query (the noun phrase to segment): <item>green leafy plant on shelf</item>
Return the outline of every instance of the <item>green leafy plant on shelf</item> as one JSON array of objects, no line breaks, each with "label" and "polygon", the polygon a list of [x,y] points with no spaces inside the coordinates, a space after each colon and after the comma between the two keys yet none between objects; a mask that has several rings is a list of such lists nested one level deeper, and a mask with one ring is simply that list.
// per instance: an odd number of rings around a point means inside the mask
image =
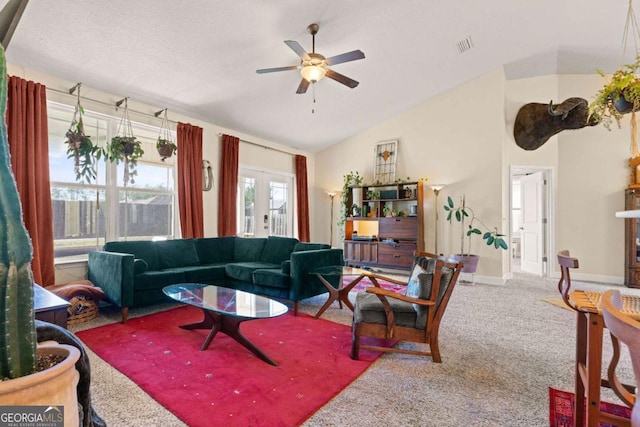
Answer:
[{"label": "green leafy plant on shelf", "polygon": [[[508,245],[504,239],[505,235],[498,232],[496,226],[492,229],[486,226],[480,219],[475,216],[473,209],[466,205],[465,197],[463,196],[459,205],[455,206],[451,197],[447,197],[447,202],[444,206],[444,209],[447,214],[447,221],[451,224],[454,219],[461,224],[460,249],[459,255],[471,255],[471,238],[476,235],[482,235],[482,238],[488,246],[492,246],[496,249],[501,249],[508,250]],[[464,242],[466,236],[468,242],[466,253],[464,250]],[[481,229],[475,226],[476,222],[485,229],[484,234]],[[465,219],[470,220],[465,228]]]},{"label": "green leafy plant on shelf", "polygon": [[345,224],[346,220],[350,213],[351,207],[348,202],[349,191],[350,187],[359,186],[363,184],[363,178],[358,171],[351,171],[343,176],[343,185],[341,197],[341,208],[342,214],[337,224],[338,226],[342,226]]}]

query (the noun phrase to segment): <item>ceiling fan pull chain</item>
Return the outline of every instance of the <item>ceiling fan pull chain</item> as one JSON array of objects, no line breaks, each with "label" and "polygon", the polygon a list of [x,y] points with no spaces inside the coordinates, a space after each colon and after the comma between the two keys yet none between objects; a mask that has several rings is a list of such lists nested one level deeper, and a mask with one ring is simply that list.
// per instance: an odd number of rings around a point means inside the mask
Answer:
[{"label": "ceiling fan pull chain", "polygon": [[315,83],[313,83],[312,86],[312,97],[314,106],[312,108],[312,114],[315,114],[315,105],[316,101],[315,94]]}]

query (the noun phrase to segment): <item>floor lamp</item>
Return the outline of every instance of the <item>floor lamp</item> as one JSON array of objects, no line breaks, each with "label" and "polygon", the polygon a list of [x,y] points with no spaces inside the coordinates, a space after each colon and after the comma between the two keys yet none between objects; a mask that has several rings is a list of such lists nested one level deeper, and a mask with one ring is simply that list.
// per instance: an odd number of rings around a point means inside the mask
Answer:
[{"label": "floor lamp", "polygon": [[336,191],[325,191],[326,194],[330,196],[331,201],[330,222],[330,245],[332,248],[333,234],[333,218],[334,202],[334,198],[337,193]]},{"label": "floor lamp", "polygon": [[438,249],[438,217],[439,219],[438,210],[438,197],[439,193],[444,186],[445,185],[439,185],[435,184],[430,186],[433,191],[435,195],[435,231],[434,235],[435,239],[435,254],[439,256]]}]

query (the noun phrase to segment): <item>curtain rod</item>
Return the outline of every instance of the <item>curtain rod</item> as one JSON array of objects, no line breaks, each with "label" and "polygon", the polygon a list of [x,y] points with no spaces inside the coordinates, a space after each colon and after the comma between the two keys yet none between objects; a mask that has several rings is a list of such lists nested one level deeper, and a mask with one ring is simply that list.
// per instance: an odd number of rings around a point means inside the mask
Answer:
[{"label": "curtain rod", "polygon": [[[249,141],[242,139],[240,139],[240,141],[248,144],[267,149],[279,152],[293,156],[297,155],[296,153],[292,153],[281,149],[271,147],[261,144]],[[222,136],[223,134],[218,132],[218,136]]]},{"label": "curtain rod", "polygon": [[[80,96],[81,99],[113,108],[117,111],[120,107],[117,105],[83,96]],[[162,120],[159,116],[153,113],[148,113],[129,109],[129,112],[132,113]],[[47,87],[46,86],[46,90],[65,95],[72,97],[77,99],[77,95],[73,94],[68,91],[64,91]],[[167,121],[177,126],[178,122],[173,120],[172,120]]]}]

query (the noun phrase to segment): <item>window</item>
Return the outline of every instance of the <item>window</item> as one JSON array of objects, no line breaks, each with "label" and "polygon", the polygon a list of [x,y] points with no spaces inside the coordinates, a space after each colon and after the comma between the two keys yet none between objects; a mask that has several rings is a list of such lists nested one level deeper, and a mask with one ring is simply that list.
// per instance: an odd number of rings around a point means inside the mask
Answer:
[{"label": "window", "polygon": [[[162,161],[154,145],[161,130],[157,127],[132,123],[133,133],[141,143],[145,154],[138,162],[135,183],[131,183],[125,188],[123,184],[123,164],[116,165],[100,160],[97,167],[97,181],[90,184],[75,181],[74,158],[67,158],[65,136],[73,116],[73,108],[49,101],[48,108],[50,176],[53,211],[54,247],[56,259],[83,256],[90,251],[98,249],[107,241],[121,240],[165,239],[174,237],[176,228],[175,179],[175,156]],[[120,118],[103,115],[86,111],[83,119],[86,132],[94,142],[103,147],[115,135]]]},{"label": "window", "polygon": [[237,223],[238,235],[246,237],[261,237],[272,236],[291,237],[293,233],[293,216],[292,211],[289,207],[292,199],[293,177],[287,174],[273,173],[247,168],[241,168],[239,172],[237,207]]}]

